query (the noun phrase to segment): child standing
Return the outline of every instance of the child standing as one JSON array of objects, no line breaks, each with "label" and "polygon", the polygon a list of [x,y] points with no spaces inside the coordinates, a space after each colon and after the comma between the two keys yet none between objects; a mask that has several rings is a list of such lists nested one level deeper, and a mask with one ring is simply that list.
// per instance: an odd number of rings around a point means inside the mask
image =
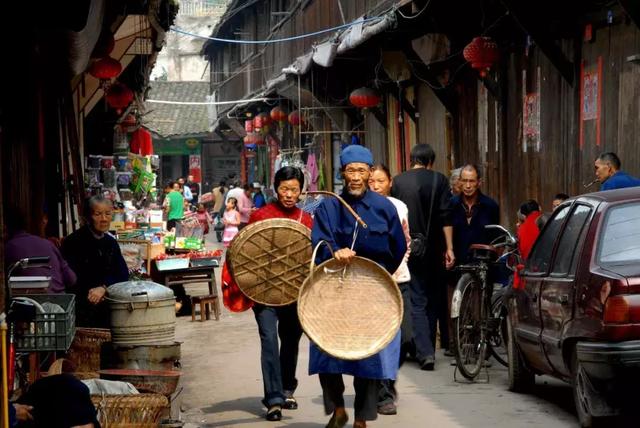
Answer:
[{"label": "child standing", "polygon": [[209,225],[213,221],[209,213],[207,212],[203,203],[199,203],[197,208],[196,217],[200,225],[203,230],[203,234],[206,235],[209,233]]},{"label": "child standing", "polygon": [[240,224],[240,214],[237,210],[237,200],[232,197],[228,199],[226,205],[226,209],[224,213],[222,221],[225,226],[223,234],[223,243],[225,247],[229,247],[231,242],[238,232],[238,227]]}]

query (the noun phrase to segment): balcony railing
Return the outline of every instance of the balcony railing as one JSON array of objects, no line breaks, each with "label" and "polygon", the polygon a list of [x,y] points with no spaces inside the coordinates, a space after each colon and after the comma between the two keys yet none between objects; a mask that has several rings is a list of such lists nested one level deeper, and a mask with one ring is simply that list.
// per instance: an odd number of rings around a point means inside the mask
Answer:
[{"label": "balcony railing", "polygon": [[179,15],[196,17],[207,16],[221,16],[227,8],[228,0],[181,0],[179,3]]}]

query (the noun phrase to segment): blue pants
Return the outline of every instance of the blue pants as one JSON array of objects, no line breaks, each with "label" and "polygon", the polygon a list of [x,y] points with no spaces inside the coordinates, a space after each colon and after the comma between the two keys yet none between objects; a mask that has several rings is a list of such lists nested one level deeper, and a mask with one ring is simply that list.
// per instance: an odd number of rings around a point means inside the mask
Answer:
[{"label": "blue pants", "polygon": [[[263,404],[267,407],[283,404],[287,395],[292,395],[297,387],[298,382],[295,376],[298,356],[299,342],[302,334],[302,330],[297,315],[297,304],[280,307],[271,307],[255,304],[253,309],[258,326],[261,344],[261,363],[264,391]],[[280,348],[278,342],[280,338]]]}]

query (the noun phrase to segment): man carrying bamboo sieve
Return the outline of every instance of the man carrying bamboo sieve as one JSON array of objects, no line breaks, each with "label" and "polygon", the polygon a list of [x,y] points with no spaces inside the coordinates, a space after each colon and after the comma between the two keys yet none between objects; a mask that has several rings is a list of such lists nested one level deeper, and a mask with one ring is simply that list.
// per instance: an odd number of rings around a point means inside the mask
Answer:
[{"label": "man carrying bamboo sieve", "polygon": [[[336,198],[325,198],[316,210],[312,232],[312,243],[314,247],[321,241],[326,241],[332,248],[338,261],[350,263],[356,255],[367,258],[379,264],[391,274],[395,272],[403,259],[407,248],[404,233],[394,205],[385,197],[368,190],[368,182],[374,158],[369,150],[359,145],[352,145],[344,149],[340,158],[345,187],[341,196],[362,219],[369,226],[365,229],[360,228],[354,240],[355,219]],[[365,359],[354,361],[336,359],[311,344],[309,374],[319,374],[326,413],[332,415],[327,428],[340,428],[346,425],[348,418],[345,408],[343,374],[354,375],[355,401],[355,415],[354,428],[366,428],[366,421],[377,419],[377,398],[379,381],[383,379],[395,379],[398,370],[400,347],[400,333],[379,353]],[[325,247],[321,247],[316,260],[317,265],[330,258],[332,253]]]}]

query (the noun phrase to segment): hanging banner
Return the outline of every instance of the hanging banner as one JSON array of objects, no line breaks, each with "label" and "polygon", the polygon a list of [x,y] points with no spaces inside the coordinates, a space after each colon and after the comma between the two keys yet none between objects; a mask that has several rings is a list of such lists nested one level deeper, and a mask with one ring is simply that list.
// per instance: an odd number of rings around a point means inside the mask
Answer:
[{"label": "hanging banner", "polygon": [[201,141],[197,138],[184,138],[164,139],[154,138],[153,140],[154,152],[158,155],[165,155],[169,156],[174,155],[184,155],[199,154],[201,150]]},{"label": "hanging banner", "polygon": [[202,173],[201,172],[201,155],[189,155],[189,175],[193,175],[194,179],[194,182],[199,183],[201,182]]},{"label": "hanging banner", "polygon": [[596,146],[600,146],[601,142],[601,116],[602,88],[603,84],[602,77],[603,61],[600,55],[597,60],[597,66],[589,69],[585,69],[585,62],[581,62],[580,77],[580,118],[579,143],[581,150],[584,145],[584,130],[585,122],[595,121]]},{"label": "hanging banner", "polygon": [[527,93],[527,77],[526,70],[523,70],[523,109],[522,130],[523,150],[526,154],[528,146],[533,146],[537,153],[541,151],[541,126],[540,115],[541,81],[541,68],[537,67],[535,78],[535,91]]}]

